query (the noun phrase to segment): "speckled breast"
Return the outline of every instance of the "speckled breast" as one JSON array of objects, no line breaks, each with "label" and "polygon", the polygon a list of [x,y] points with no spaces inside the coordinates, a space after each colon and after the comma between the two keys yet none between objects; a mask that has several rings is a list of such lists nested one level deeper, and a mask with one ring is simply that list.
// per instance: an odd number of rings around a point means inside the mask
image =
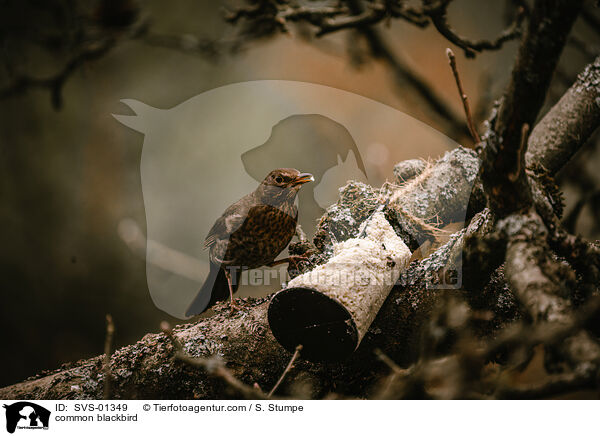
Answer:
[{"label": "speckled breast", "polygon": [[224,260],[224,264],[240,266],[251,268],[256,268],[272,262],[285,248],[295,233],[297,218],[297,209],[293,204],[290,206],[275,207],[268,205],[260,205],[252,208],[241,227],[231,235]]}]

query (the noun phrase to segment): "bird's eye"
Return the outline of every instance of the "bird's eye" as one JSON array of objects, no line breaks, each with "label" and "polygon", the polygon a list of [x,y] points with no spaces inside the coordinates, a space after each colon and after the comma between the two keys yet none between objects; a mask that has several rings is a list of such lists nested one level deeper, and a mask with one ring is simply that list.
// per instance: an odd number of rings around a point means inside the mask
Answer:
[{"label": "bird's eye", "polygon": [[275,179],[275,180],[277,183],[281,183],[283,182],[283,178],[281,176],[277,176]]}]

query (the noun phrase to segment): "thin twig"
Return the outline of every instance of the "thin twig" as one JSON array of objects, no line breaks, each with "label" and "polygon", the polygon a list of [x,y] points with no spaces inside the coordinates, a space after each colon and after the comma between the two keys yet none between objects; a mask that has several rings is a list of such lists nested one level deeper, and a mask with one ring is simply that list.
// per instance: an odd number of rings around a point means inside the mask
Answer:
[{"label": "thin twig", "polygon": [[294,353],[284,371],[275,385],[268,394],[266,398],[271,398],[282,382],[286,376],[290,371],[292,369],[293,365],[296,360],[300,355],[300,353],[303,347],[302,345],[298,345],[296,348]]},{"label": "thin twig", "polygon": [[219,358],[215,356],[208,358],[195,358],[186,354],[176,353],[175,358],[191,366],[205,370],[210,374],[219,378],[222,380],[235,391],[242,395],[245,399],[267,399],[263,392],[245,384],[238,379],[224,366],[224,362]]},{"label": "thin twig", "polygon": [[380,360],[388,366],[394,373],[399,374],[403,373],[406,371],[400,367],[388,356],[384,353],[378,348],[373,351],[374,352],[379,360]]},{"label": "thin twig", "polygon": [[466,57],[471,58],[475,57],[476,53],[485,50],[500,50],[505,42],[519,38],[522,33],[522,23],[526,13],[525,8],[519,7],[515,18],[508,28],[502,31],[496,39],[490,41],[486,40],[475,41],[471,41],[457,34],[450,26],[447,21],[447,7],[450,2],[443,2],[438,6],[424,9],[425,14],[429,16],[439,33],[450,42],[463,49]]},{"label": "thin twig", "polygon": [[56,109],[62,108],[62,90],[68,78],[84,64],[98,59],[110,51],[115,45],[116,41],[112,38],[106,38],[106,39],[89,44],[74,55],[62,68],[62,69],[53,75],[45,78],[38,78],[24,74],[15,74],[10,84],[6,87],[0,90],[0,99],[20,94],[30,88],[35,87],[48,89],[51,94],[52,105]]},{"label": "thin twig", "polygon": [[475,143],[476,144],[480,144],[481,140],[474,125],[474,124],[470,109],[467,96],[463,89],[456,63],[455,55],[451,49],[447,47],[446,54],[449,60],[449,64],[452,70],[466,116],[468,129]]},{"label": "thin twig", "polygon": [[316,35],[318,37],[320,37],[330,33],[349,28],[358,28],[373,25],[379,22],[387,15],[385,10],[373,9],[367,9],[360,14],[347,16],[334,20],[327,20],[321,25]]},{"label": "thin twig", "polygon": [[600,297],[593,297],[585,305],[573,313],[568,323],[548,322],[543,322],[539,323],[535,326],[531,326],[520,323],[514,325],[506,328],[499,333],[498,337],[486,345],[480,352],[481,358],[486,361],[493,358],[499,351],[506,348],[515,349],[520,346],[533,348],[532,347],[542,344],[549,346],[553,346],[562,342],[567,338],[576,334],[584,328],[586,324],[600,315]]},{"label": "thin twig", "polygon": [[444,100],[438,93],[419,73],[415,71],[398,56],[390,46],[386,38],[377,29],[370,27],[363,27],[359,29],[366,39],[371,53],[374,58],[383,61],[393,74],[397,87],[398,92],[403,95],[409,90],[420,96],[428,108],[446,122],[449,128],[448,132],[450,136],[461,136],[469,133],[460,119],[455,112]]},{"label": "thin twig", "polygon": [[112,383],[112,374],[110,366],[110,363],[113,346],[113,341],[115,328],[111,314],[106,314],[106,333],[104,349],[104,369],[104,376],[103,399],[111,399]]},{"label": "thin twig", "polygon": [[253,385],[253,388],[262,395],[265,395],[264,392],[260,386],[256,381]]},{"label": "thin twig", "polygon": [[404,369],[399,366],[388,356],[378,348],[374,350],[375,356],[391,369],[391,373],[386,379],[383,387],[380,391],[376,396],[376,398],[386,399],[391,397],[392,387],[400,377],[405,377],[411,375],[414,368],[414,366],[409,369]]},{"label": "thin twig", "polygon": [[171,342],[176,351],[179,352],[184,353],[184,349],[183,346],[178,339],[174,334],[172,329],[170,325],[167,321],[162,321],[160,325],[161,329]]},{"label": "thin twig", "polygon": [[146,31],[138,39],[151,46],[160,47],[180,51],[184,53],[197,54],[204,57],[209,60],[217,60],[223,49],[217,41],[206,37],[189,34],[179,34],[169,35]]}]

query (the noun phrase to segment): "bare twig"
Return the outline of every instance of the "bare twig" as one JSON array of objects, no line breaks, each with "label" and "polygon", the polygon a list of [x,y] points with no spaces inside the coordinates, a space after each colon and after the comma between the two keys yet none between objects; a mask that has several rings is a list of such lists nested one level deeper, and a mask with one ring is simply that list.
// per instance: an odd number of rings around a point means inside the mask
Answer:
[{"label": "bare twig", "polygon": [[366,27],[370,27],[393,18],[401,19],[419,27],[425,27],[429,25],[430,20],[441,34],[449,41],[465,50],[465,54],[469,57],[473,57],[475,53],[487,50],[499,50],[505,42],[516,39],[521,35],[521,27],[526,8],[520,7],[514,20],[508,28],[501,32],[498,37],[490,41],[486,40],[472,41],[456,34],[447,23],[447,8],[451,1],[427,1],[422,9],[416,9],[405,5],[401,2],[392,2],[388,1],[381,3],[369,2],[359,11],[355,11],[356,1],[347,0],[348,8],[344,7],[342,1],[337,7],[325,6],[310,7],[295,5],[283,1],[277,8],[267,2],[258,2],[254,5],[239,8],[233,11],[229,12],[226,19],[230,22],[235,23],[243,17],[251,21],[270,19],[278,25],[283,31],[287,31],[285,21],[306,21],[317,28],[316,36],[323,36],[338,31],[348,29],[362,29]]},{"label": "bare twig", "polygon": [[503,31],[497,38],[491,41],[484,40],[476,41],[471,41],[455,33],[447,21],[447,7],[450,2],[440,2],[434,3],[433,0],[426,0],[425,5],[435,5],[424,10],[425,14],[430,17],[434,25],[440,34],[455,45],[463,49],[466,57],[471,58],[475,57],[476,53],[486,50],[497,50],[501,48],[505,42],[519,38],[522,33],[522,23],[525,16],[525,9],[520,7],[514,20],[508,28]]},{"label": "bare twig", "polygon": [[471,134],[457,116],[432,87],[398,57],[375,27],[379,23],[395,18],[404,20],[421,27],[426,27],[431,19],[442,35],[450,41],[464,49],[467,54],[472,55],[476,52],[500,49],[506,41],[517,39],[521,34],[522,21],[526,14],[525,8],[520,7],[513,23],[493,41],[471,41],[457,35],[450,28],[446,21],[446,10],[451,1],[429,1],[420,9],[409,7],[402,2],[387,1],[383,2],[365,2],[358,0],[343,0],[335,6],[327,5],[311,7],[295,5],[287,1],[276,2],[260,1],[233,11],[227,17],[228,21],[235,23],[244,17],[248,24],[253,23],[258,27],[262,23],[270,20],[271,28],[276,27],[287,32],[286,21],[299,21],[308,23],[316,28],[316,36],[320,37],[334,32],[352,29],[361,33],[366,39],[373,57],[382,60],[392,71],[402,93],[411,90],[420,96],[432,111],[449,124],[450,130],[445,126],[450,135],[454,137]]},{"label": "bare twig", "polygon": [[240,394],[246,399],[254,399],[261,400],[269,398],[260,390],[247,385],[242,382],[231,374],[231,373],[225,366],[224,362],[219,357],[203,358],[194,358],[186,354],[180,354],[176,354],[176,358],[184,363],[197,368],[203,369],[209,373],[221,379],[236,392]]},{"label": "bare twig", "polygon": [[471,135],[474,141],[475,145],[480,143],[481,141],[474,124],[469,105],[467,96],[463,89],[456,63],[455,55],[450,48],[447,48],[446,53],[449,60],[449,63],[453,73],[466,116],[468,128]]},{"label": "bare twig", "polygon": [[0,89],[0,99],[22,94],[32,88],[47,89],[50,93],[53,106],[57,110],[61,108],[63,103],[62,96],[64,86],[73,75],[85,65],[103,57],[111,51],[121,42],[125,40],[137,40],[153,46],[163,47],[188,53],[197,54],[214,61],[225,47],[237,45],[239,41],[221,41],[217,42],[211,39],[190,34],[178,35],[165,35],[151,32],[147,21],[143,19],[138,19],[120,32],[114,32],[110,29],[102,29],[99,35],[97,29],[86,29],[80,31],[90,33],[91,37],[81,38],[84,42],[76,44],[73,49],[73,53],[56,73],[46,77],[39,78],[29,74],[16,71],[8,60],[4,43],[2,49],[3,62],[8,73],[9,83]]},{"label": "bare twig", "polygon": [[28,89],[36,87],[48,89],[51,94],[52,103],[55,109],[60,109],[62,106],[62,92],[64,85],[69,77],[82,65],[97,59],[101,57],[111,50],[115,45],[115,39],[111,38],[106,39],[89,44],[83,48],[70,59],[67,62],[60,71],[53,75],[45,78],[36,78],[26,74],[16,73],[13,76],[10,84],[3,89],[0,89],[0,99],[5,98],[22,93]]},{"label": "bare twig", "polygon": [[[391,358],[379,351],[375,351],[378,356],[392,371],[378,394],[378,398],[413,397],[456,398],[481,398],[484,391],[493,391],[492,398],[545,398],[549,396],[581,389],[590,389],[596,386],[595,375],[598,370],[598,362],[590,361],[573,371],[545,380],[541,383],[523,386],[510,386],[505,383],[505,379],[500,378],[481,384],[481,373],[486,363],[495,358],[499,350],[508,350],[509,356],[532,349],[541,344],[552,347],[573,339],[580,342],[584,336],[582,330],[588,322],[596,317],[600,310],[600,298],[594,298],[582,308],[575,312],[568,322],[543,322],[534,326],[524,323],[514,324],[500,332],[499,338],[477,346],[470,341],[467,329],[455,329],[454,334],[466,341],[467,346],[460,346],[460,340],[449,354],[441,357],[423,356],[418,362],[406,369],[401,369]],[[443,310],[448,312],[442,316],[441,321],[453,316],[451,305],[444,305]],[[450,326],[441,324],[435,326],[437,336]]]},{"label": "bare twig", "polygon": [[256,17],[263,13],[271,7],[270,2],[266,1],[257,1],[256,3],[251,5],[239,7],[231,10],[228,9],[224,9],[225,20],[231,23],[238,23],[236,22],[243,18],[251,19]]},{"label": "bare twig", "polygon": [[417,93],[427,105],[431,111],[441,117],[449,126],[448,130],[451,136],[469,135],[470,133],[458,116],[435,90],[435,89],[422,78],[421,75],[414,71],[397,56],[394,53],[382,35],[374,29],[366,28],[362,30],[368,42],[374,57],[383,60],[392,71],[400,93],[405,93],[408,89]]},{"label": "bare twig", "polygon": [[170,324],[166,321],[162,321],[160,325],[161,330],[168,338],[171,342],[176,351],[179,352],[183,353],[184,351],[183,345],[182,345],[178,339],[174,334]]},{"label": "bare twig", "polygon": [[401,377],[405,377],[411,375],[415,367],[414,366],[408,369],[404,369],[399,366],[388,356],[384,352],[379,349],[375,349],[374,352],[378,359],[380,360],[390,368],[391,374],[386,378],[382,388],[376,395],[376,398],[380,398],[385,399],[390,397],[392,393],[392,388],[394,384]]},{"label": "bare twig", "polygon": [[[448,126],[447,130],[451,136],[469,135],[468,129],[460,119],[437,92],[428,83],[424,81],[421,75],[412,70],[401,58],[397,56],[391,48],[388,42],[378,30],[369,26],[363,26],[358,29],[365,38],[369,46],[370,52],[374,58],[382,60],[393,73],[399,92],[403,94],[409,90],[414,91],[421,97],[431,111],[441,117]],[[348,0],[348,7],[353,15],[360,15],[364,10],[362,2],[358,0]]]},{"label": "bare twig", "polygon": [[352,28],[359,28],[376,24],[386,17],[386,11],[381,9],[370,8],[356,15],[350,15],[334,20],[329,20],[324,22],[319,26],[319,30],[317,32],[317,36],[322,36],[340,30]]},{"label": "bare twig", "polygon": [[296,360],[300,355],[300,353],[303,347],[300,343],[296,348],[294,353],[288,364],[283,372],[277,382],[266,397],[271,398],[292,368]]},{"label": "bare twig", "polygon": [[510,348],[514,350],[518,347],[527,347],[531,348],[540,344],[549,345],[554,345],[562,343],[565,339],[576,334],[582,329],[592,320],[600,314],[600,298],[596,297],[591,299],[582,307],[573,312],[567,322],[540,322],[533,326],[522,323],[516,323],[505,329],[498,336],[498,337],[490,342],[482,349],[481,354],[484,360],[492,359],[499,350],[506,348]]},{"label": "bare twig", "polygon": [[212,39],[204,37],[200,37],[193,34],[172,35],[162,34],[146,31],[137,39],[151,46],[160,47],[176,50],[186,53],[193,54],[197,54],[209,60],[215,60],[219,57],[221,50],[220,44],[216,41]]},{"label": "bare twig", "polygon": [[110,363],[113,346],[113,340],[115,328],[111,314],[106,314],[106,334],[104,348],[104,361],[103,365],[104,375],[103,398],[106,399],[110,399],[112,392],[112,374],[110,366]]},{"label": "bare twig", "polygon": [[391,369],[393,373],[400,374],[405,372],[405,370],[400,367],[388,356],[379,349],[378,348],[374,350],[374,352],[378,359],[382,361],[384,363]]}]

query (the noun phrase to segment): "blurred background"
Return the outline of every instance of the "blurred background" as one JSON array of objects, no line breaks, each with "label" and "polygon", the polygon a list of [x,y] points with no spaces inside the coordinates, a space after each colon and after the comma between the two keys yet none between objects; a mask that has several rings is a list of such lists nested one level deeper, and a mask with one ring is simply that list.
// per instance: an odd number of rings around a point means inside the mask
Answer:
[{"label": "blurred background", "polygon": [[[393,180],[393,164],[408,158],[436,158],[455,145],[443,135],[472,148],[471,138],[431,108],[409,80],[403,82],[389,62],[371,57],[362,39],[352,30],[336,32],[316,39],[310,26],[292,26],[288,34],[249,30],[240,23],[230,24],[223,17],[240,3],[203,0],[152,1],[0,0],[0,293],[0,327],[4,348],[0,385],[7,385],[63,363],[103,353],[106,314],[111,313],[116,325],[116,347],[136,341],[146,333],[158,331],[160,321],[181,322],[154,306],[148,290],[145,259],[124,239],[123,222],[146,235],[146,215],[140,171],[144,135],[119,123],[111,114],[133,115],[132,109],[119,100],[132,99],[158,109],[170,109],[208,90],[238,82],[269,79],[303,81],[341,89],[386,104],[444,133],[436,138],[429,127],[407,131],[388,122],[387,147],[373,146],[363,156],[374,170],[374,181]],[[404,21],[390,20],[377,26],[402,65],[419,77],[458,119],[463,119],[461,104],[444,50],[450,45],[432,26],[421,28]],[[595,137],[557,178],[565,195],[567,227],[589,239],[600,238],[600,178]],[[463,85],[469,97],[478,126],[488,117],[493,103],[507,84],[518,43],[510,40],[498,51],[484,52],[469,60],[454,46]],[[598,13],[589,2],[564,53],[546,103],[549,108],[575,79],[577,73],[600,52]],[[517,2],[458,0],[448,10],[449,21],[459,34],[475,39],[494,39],[513,18]],[[249,175],[225,174],[228,180],[241,180]]]}]

